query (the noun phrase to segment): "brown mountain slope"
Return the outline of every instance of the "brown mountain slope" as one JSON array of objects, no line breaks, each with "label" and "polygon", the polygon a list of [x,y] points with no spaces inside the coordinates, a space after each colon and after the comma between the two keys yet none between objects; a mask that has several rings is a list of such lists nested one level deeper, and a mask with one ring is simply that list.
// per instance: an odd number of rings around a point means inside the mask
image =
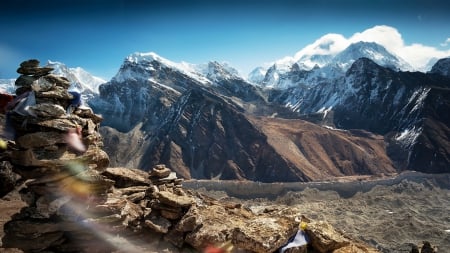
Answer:
[{"label": "brown mountain slope", "polygon": [[248,117],[268,138],[268,142],[274,149],[277,153],[293,164],[309,178],[312,180],[318,180],[341,176],[356,175],[390,173],[394,173],[395,169],[393,164],[386,154],[386,149],[383,137],[361,130],[344,131],[324,127],[304,121],[299,120],[259,117]]}]

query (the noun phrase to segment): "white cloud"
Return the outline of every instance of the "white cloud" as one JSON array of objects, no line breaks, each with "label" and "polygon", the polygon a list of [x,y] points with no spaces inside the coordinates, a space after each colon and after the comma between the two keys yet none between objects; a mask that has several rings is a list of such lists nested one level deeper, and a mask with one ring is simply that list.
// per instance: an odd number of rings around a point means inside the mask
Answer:
[{"label": "white cloud", "polygon": [[294,58],[298,60],[303,56],[312,55],[325,55],[330,54],[334,55],[345,49],[350,43],[343,35],[339,34],[326,34],[317,40],[313,43],[307,46],[295,54]]},{"label": "white cloud", "polygon": [[402,47],[397,54],[411,64],[416,70],[423,71],[428,71],[430,66],[427,66],[430,60],[438,59],[448,57],[450,56],[450,50],[440,50],[436,48],[430,46],[426,46],[421,44],[413,44]]},{"label": "white cloud", "polygon": [[447,38],[446,41],[440,44],[442,47],[448,46],[450,43],[450,38]]},{"label": "white cloud", "polygon": [[361,41],[368,42],[374,42],[384,46],[388,50],[391,52],[395,52],[404,46],[404,42],[400,33],[395,28],[387,26],[376,26],[366,30],[360,33],[356,33],[349,38],[349,42],[353,43]]},{"label": "white cloud", "polygon": [[[400,57],[411,65],[416,70],[423,71],[427,71],[429,67],[428,64],[430,60],[442,58],[450,56],[450,50],[440,50],[434,47],[424,45],[416,43],[410,45],[406,45],[400,33],[396,28],[383,25],[375,26],[364,31],[353,34],[350,38],[346,38],[342,35],[338,34],[329,34],[325,35],[296,53],[294,59],[298,60],[305,56],[317,54],[320,55],[326,55],[328,54],[335,55],[344,49],[349,45],[361,41],[378,43],[383,46],[390,52]],[[448,38],[444,44],[450,43],[450,38]]]}]

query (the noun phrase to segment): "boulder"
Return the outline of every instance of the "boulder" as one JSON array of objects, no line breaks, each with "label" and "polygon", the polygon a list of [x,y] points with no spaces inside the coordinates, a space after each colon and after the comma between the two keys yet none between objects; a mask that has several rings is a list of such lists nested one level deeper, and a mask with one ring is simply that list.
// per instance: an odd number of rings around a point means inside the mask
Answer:
[{"label": "boulder", "polygon": [[30,87],[33,83],[34,81],[38,80],[38,78],[31,76],[25,75],[21,75],[16,79],[15,84],[17,86],[25,86]]},{"label": "boulder", "polygon": [[119,168],[107,168],[102,174],[115,181],[115,187],[121,188],[125,188],[135,186],[147,186],[151,183],[148,177],[148,173],[140,170],[134,169],[129,169],[123,168],[117,167]]},{"label": "boulder", "polygon": [[311,245],[320,252],[332,252],[337,249],[349,245],[350,241],[341,234],[336,231],[331,225],[323,221],[319,221],[308,224],[307,233],[311,241]]}]

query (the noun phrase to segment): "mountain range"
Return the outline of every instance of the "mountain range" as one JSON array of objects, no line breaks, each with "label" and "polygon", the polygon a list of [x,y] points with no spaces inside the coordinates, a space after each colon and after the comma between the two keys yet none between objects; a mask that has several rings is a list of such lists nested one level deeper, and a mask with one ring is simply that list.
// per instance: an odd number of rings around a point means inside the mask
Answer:
[{"label": "mountain range", "polygon": [[431,173],[449,172],[450,164],[449,118],[450,94],[450,58],[440,59],[428,73],[411,72],[411,65],[376,43],[358,42],[333,55],[303,55],[278,61],[268,68],[258,67],[245,79],[231,66],[217,62],[198,65],[185,63],[175,63],[154,53],[135,53],[126,57],[117,74],[108,83],[92,77],[82,71],[68,68],[59,63],[49,63],[62,74],[78,81],[77,89],[86,95],[85,99],[95,112],[104,115],[101,130],[106,150],[113,166],[122,166],[149,170],[154,164],[165,163],[184,178],[246,180],[266,182],[326,180],[334,177],[396,173],[405,170],[414,170]]}]

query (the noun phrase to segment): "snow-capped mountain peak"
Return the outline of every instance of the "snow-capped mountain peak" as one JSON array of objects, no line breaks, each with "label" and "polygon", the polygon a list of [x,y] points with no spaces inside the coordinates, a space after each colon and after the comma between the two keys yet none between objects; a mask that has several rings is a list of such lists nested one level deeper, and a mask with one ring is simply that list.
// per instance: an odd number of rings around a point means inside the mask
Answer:
[{"label": "snow-capped mountain peak", "polygon": [[301,50],[297,52],[293,58],[295,62],[300,63],[307,67],[308,69],[312,69],[315,65],[322,67],[330,63],[333,57],[343,50],[348,46],[348,42],[342,35],[338,34],[328,34],[323,36],[317,40],[313,43],[307,46]]},{"label": "snow-capped mountain peak", "polygon": [[264,79],[265,76],[267,72],[267,68],[262,67],[258,67],[256,68],[248,74],[247,80],[251,82],[252,83],[256,84],[261,83]]},{"label": "snow-capped mountain peak", "polygon": [[46,66],[54,68],[52,74],[63,76],[67,78],[71,83],[71,89],[76,89],[82,93],[99,93],[98,88],[101,84],[106,83],[106,80],[92,75],[80,67],[72,68],[67,67],[66,65],[60,62],[52,61],[49,60]]},{"label": "snow-capped mountain peak", "polygon": [[206,64],[202,64],[194,65],[193,67],[201,74],[208,79],[214,82],[217,82],[224,79],[242,79],[240,76],[238,71],[232,67],[227,63],[220,63],[216,61],[212,61]]},{"label": "snow-capped mountain peak", "polygon": [[[144,53],[135,52],[127,57],[118,73],[113,79],[118,82],[122,82],[128,80],[152,80],[152,76],[151,72],[163,66],[181,73],[205,85],[213,85],[218,81],[225,79],[242,79],[238,71],[226,63],[221,63],[214,61],[202,64],[195,64],[184,62],[177,63],[160,56],[154,52]],[[139,68],[129,67],[130,66],[139,66]]]},{"label": "snow-capped mountain peak", "polygon": [[360,58],[368,58],[372,60],[379,65],[383,66],[388,67],[395,70],[410,70],[413,68],[411,66],[399,57],[389,52],[382,46],[374,42],[365,42],[361,41],[356,43],[351,44],[344,50],[338,54],[333,58],[333,62],[335,63],[345,71],[351,66],[353,62]]},{"label": "snow-capped mountain peak", "polygon": [[[114,81],[121,82],[128,80],[147,80],[152,79],[150,72],[156,69],[155,68],[154,63],[157,63],[168,68],[173,69],[186,75],[204,84],[208,84],[211,82],[197,71],[195,64],[185,63],[187,62],[176,63],[164,58],[153,52],[144,53],[136,52],[126,57],[124,62],[119,71],[113,78]],[[131,68],[127,67],[131,64],[132,65],[139,65],[142,70],[136,70],[135,68]]]},{"label": "snow-capped mountain peak", "polygon": [[[252,72],[253,76],[249,76],[250,81],[267,88],[275,88],[284,89],[301,84],[311,86],[315,85],[326,80],[342,77],[355,61],[361,58],[366,58],[370,59],[379,65],[390,68],[394,70],[412,70],[412,67],[404,60],[390,52],[382,46],[374,42],[365,42],[361,41],[349,45],[342,36],[331,34],[323,37],[300,51],[293,57],[285,57],[275,62],[265,73],[263,78],[257,75],[262,73],[257,71]],[[343,45],[347,45],[344,49]]]}]

